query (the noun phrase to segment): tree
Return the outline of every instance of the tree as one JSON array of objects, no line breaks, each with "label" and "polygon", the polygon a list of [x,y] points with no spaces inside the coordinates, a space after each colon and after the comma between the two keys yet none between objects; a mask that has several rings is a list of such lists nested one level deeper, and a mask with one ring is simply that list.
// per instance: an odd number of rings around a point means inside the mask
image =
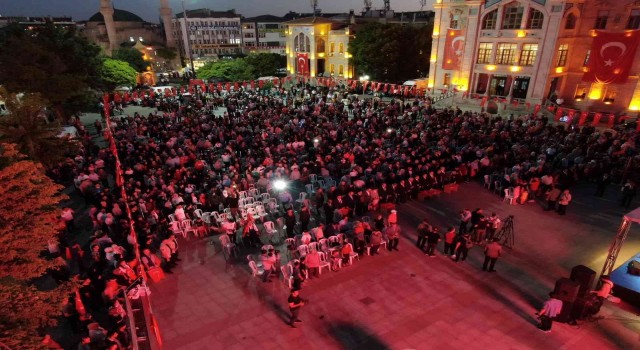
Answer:
[{"label": "tree", "polygon": [[251,54],[244,59],[246,63],[252,71],[252,75],[256,78],[266,76],[272,76],[276,75],[278,69],[286,67],[286,56],[274,53],[258,53],[254,54]]},{"label": "tree", "polygon": [[83,99],[81,97],[90,93],[89,88],[98,88],[101,84],[99,77],[99,73],[103,58],[100,53],[100,48],[77,35],[74,29],[61,28],[48,24],[33,31],[25,30],[18,26],[10,26],[4,30],[0,36],[0,47],[7,48],[0,51],[0,82],[11,93],[39,93],[51,106],[59,118],[64,119],[81,110],[85,107],[72,102]]},{"label": "tree", "polygon": [[177,56],[177,54],[175,50],[170,48],[158,48],[156,51],[156,55],[161,58],[168,61],[174,60]]},{"label": "tree", "polygon": [[129,63],[123,61],[107,58],[103,63],[101,76],[104,83],[108,90],[112,90],[121,85],[128,86],[132,86],[136,84],[137,71],[131,67]]},{"label": "tree", "polygon": [[359,74],[367,74],[374,80],[397,83],[410,79],[426,76],[429,70],[429,60],[431,49],[431,42],[432,26],[402,26],[394,24],[382,24],[377,22],[368,24],[358,31],[356,37],[349,45],[349,52],[352,56],[352,62]]},{"label": "tree", "polygon": [[58,123],[47,123],[46,114],[46,103],[39,94],[24,93],[19,97],[15,94],[8,94],[4,89],[0,87],[0,96],[5,102],[9,114],[0,118],[0,141],[16,144],[20,152],[27,155],[30,159],[48,166],[52,166],[65,159],[65,155],[76,152],[77,148],[75,143],[65,138],[59,137],[61,129]]},{"label": "tree", "polygon": [[215,62],[209,62],[196,71],[197,77],[200,79],[216,79],[222,81],[239,81],[250,80],[254,78],[251,69],[243,59],[226,59]]},{"label": "tree", "polygon": [[118,60],[126,62],[138,72],[146,71],[148,64],[144,59],[142,53],[136,49],[132,48],[122,48],[115,50],[112,54],[112,59]]},{"label": "tree", "polygon": [[71,290],[71,284],[65,284],[44,290],[37,288],[32,282],[52,270],[60,268],[65,263],[61,258],[49,259],[43,254],[49,240],[55,239],[61,227],[57,224],[59,213],[58,204],[67,197],[61,193],[62,186],[56,184],[46,176],[42,165],[26,159],[17,151],[16,145],[0,143],[0,192],[3,199],[0,203],[0,310],[0,341],[10,348],[33,349],[41,348],[42,331],[45,327],[54,325],[60,313],[61,302]]}]

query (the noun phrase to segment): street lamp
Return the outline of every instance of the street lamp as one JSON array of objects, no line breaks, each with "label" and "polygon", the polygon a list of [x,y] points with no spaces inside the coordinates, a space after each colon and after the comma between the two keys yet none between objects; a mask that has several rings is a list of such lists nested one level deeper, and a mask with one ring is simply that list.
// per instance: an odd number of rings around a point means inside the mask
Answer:
[{"label": "street lamp", "polygon": [[367,75],[364,75],[359,77],[359,80],[363,86],[363,93],[361,94],[365,95],[365,88],[366,90],[365,82],[369,80],[371,78]]}]

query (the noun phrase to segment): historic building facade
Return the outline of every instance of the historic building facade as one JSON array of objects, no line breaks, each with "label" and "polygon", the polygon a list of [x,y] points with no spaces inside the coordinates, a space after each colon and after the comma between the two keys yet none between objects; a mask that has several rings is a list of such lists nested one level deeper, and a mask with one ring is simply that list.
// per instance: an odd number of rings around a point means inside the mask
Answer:
[{"label": "historic building facade", "polygon": [[640,1],[626,0],[619,1],[607,0],[590,1],[567,1],[560,26],[558,38],[556,42],[545,96],[561,98],[568,107],[586,111],[618,114],[637,113],[640,109],[640,58],[636,48],[640,39],[637,31],[640,27]]},{"label": "historic building facade", "polygon": [[319,76],[352,79],[354,74],[354,68],[350,65],[348,47],[352,35],[350,31],[349,25],[321,17],[305,17],[286,22],[286,41],[287,69],[290,74],[313,77]]},{"label": "historic building facade", "polygon": [[268,15],[256,16],[258,17],[246,18],[242,20],[242,28],[243,50],[245,54],[254,53],[275,53],[285,55],[286,41],[286,26],[282,17]]},{"label": "historic building facade", "polygon": [[564,8],[564,2],[557,0],[510,1],[506,0],[469,1],[457,0],[436,0],[432,51],[430,61],[429,87],[437,89],[455,89],[467,92],[471,95],[494,97],[511,101],[516,100],[520,102],[539,103],[545,99],[545,90],[555,54],[556,42]]}]

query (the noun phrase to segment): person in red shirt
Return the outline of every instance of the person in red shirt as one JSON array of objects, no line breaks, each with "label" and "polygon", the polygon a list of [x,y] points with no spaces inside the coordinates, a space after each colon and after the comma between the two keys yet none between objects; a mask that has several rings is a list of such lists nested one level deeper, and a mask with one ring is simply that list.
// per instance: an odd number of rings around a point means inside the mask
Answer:
[{"label": "person in red shirt", "polygon": [[444,234],[444,254],[447,255],[453,255],[454,253],[456,235],[457,235],[454,227],[449,227],[448,231]]}]

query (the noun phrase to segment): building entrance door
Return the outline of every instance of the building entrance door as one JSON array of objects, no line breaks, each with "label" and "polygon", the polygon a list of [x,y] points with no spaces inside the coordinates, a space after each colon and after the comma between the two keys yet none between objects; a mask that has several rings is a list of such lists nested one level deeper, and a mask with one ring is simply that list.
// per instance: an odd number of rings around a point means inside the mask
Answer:
[{"label": "building entrance door", "polygon": [[517,77],[514,81],[512,96],[513,98],[522,99],[526,99],[530,78],[528,77]]},{"label": "building entrance door", "polygon": [[490,83],[489,90],[489,95],[494,96],[506,96],[508,90],[506,87],[507,77],[505,76],[493,76]]}]

